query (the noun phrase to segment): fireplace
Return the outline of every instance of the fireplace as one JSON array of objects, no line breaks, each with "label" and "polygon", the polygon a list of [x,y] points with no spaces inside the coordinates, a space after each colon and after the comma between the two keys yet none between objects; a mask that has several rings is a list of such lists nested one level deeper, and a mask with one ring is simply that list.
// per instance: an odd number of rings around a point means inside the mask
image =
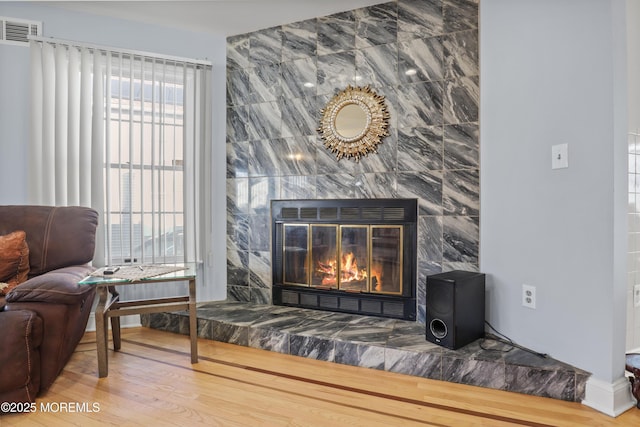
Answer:
[{"label": "fireplace", "polygon": [[417,199],[340,199],[336,200],[273,200],[271,204],[272,226],[272,297],[273,304],[412,320],[416,319],[416,281]]}]

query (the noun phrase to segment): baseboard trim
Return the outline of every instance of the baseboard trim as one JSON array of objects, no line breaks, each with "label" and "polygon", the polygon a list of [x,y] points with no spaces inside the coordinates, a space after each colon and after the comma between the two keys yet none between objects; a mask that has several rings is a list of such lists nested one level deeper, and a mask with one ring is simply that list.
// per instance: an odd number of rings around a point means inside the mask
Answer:
[{"label": "baseboard trim", "polygon": [[625,377],[620,378],[613,383],[610,383],[590,377],[586,383],[585,398],[581,403],[612,417],[616,417],[635,406],[636,402],[631,393],[630,381]]},{"label": "baseboard trim", "polygon": [[[140,316],[138,315],[131,315],[129,316],[124,316],[120,317],[121,328],[141,327]],[[96,328],[95,321],[95,313],[91,312],[89,317],[87,325],[85,331],[95,332]]]}]

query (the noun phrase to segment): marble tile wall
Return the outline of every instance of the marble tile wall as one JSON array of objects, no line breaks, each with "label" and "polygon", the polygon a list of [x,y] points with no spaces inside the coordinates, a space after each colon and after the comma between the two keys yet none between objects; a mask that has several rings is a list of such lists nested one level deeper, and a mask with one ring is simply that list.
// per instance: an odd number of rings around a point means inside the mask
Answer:
[{"label": "marble tile wall", "polygon": [[[360,9],[230,37],[227,41],[227,238],[228,300],[269,304],[271,300],[270,201],[274,199],[319,198],[417,198],[419,202],[418,247],[418,322],[425,319],[425,279],[427,275],[454,269],[477,270],[479,238],[479,131],[478,0],[398,0]],[[317,131],[321,110],[331,97],[349,84],[357,86],[369,85],[379,94],[384,96],[391,115],[390,134],[379,147],[379,151],[356,162],[345,159],[339,161],[324,147]]]}]

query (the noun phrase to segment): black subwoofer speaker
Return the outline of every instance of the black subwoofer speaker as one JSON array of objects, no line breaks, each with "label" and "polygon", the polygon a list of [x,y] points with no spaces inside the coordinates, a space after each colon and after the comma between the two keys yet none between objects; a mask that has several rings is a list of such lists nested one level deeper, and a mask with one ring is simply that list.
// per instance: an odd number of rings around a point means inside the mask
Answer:
[{"label": "black subwoofer speaker", "polygon": [[456,349],[464,346],[484,336],[485,308],[485,275],[481,273],[462,271],[452,271],[428,276],[426,282],[426,340],[450,349]]}]

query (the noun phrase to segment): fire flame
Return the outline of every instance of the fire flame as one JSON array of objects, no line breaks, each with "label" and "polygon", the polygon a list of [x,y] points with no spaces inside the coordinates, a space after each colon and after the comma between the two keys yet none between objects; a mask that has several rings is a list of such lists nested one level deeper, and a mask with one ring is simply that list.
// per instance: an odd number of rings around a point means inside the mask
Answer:
[{"label": "fire flame", "polygon": [[363,280],[367,278],[367,274],[366,269],[359,269],[358,267],[357,260],[354,254],[351,252],[342,257],[341,266],[341,281],[345,281],[347,282],[357,280]]},{"label": "fire flame", "polygon": [[323,262],[319,261],[317,266],[316,271],[322,278],[321,285],[325,286],[334,285],[336,284],[336,266],[337,264],[335,260],[328,260],[330,261]]},{"label": "fire flame", "polygon": [[382,273],[383,269],[381,264],[373,264],[371,267],[371,278],[372,276],[371,285],[374,290],[379,292],[382,291]]},{"label": "fire flame", "polygon": [[[351,252],[342,256],[340,267],[340,282],[365,281],[368,277],[366,268],[359,268],[356,256]],[[316,273],[322,277],[321,286],[335,286],[337,283],[337,263],[335,259],[323,261],[317,261]],[[382,285],[380,278],[382,270],[380,266],[372,266],[372,281],[375,285],[375,290],[380,290]]]}]

